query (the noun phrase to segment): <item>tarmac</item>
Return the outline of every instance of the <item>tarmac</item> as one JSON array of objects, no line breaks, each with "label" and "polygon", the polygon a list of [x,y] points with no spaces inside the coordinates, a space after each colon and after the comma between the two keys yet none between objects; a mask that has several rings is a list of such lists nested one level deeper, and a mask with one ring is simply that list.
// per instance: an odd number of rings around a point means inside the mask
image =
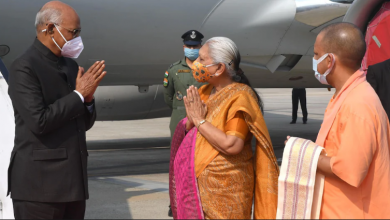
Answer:
[{"label": "tarmac", "polygon": [[[87,202],[86,219],[170,219],[167,215],[169,202],[168,185],[169,160],[170,150],[169,145],[170,141],[169,124],[169,118],[156,118],[158,119],[104,122],[96,122],[93,128],[87,132],[87,138],[89,153],[89,163],[88,167],[89,177],[89,190],[90,198]],[[290,125],[291,117],[291,89],[257,89],[265,104],[265,112],[264,116],[273,144],[276,156],[281,163],[285,139],[287,135],[305,138],[315,141],[316,137],[321,125],[325,109],[335,90],[330,92],[326,89],[306,89],[307,97],[307,106],[309,114],[308,124],[302,124],[301,109],[298,110],[298,119],[297,124]]]}]

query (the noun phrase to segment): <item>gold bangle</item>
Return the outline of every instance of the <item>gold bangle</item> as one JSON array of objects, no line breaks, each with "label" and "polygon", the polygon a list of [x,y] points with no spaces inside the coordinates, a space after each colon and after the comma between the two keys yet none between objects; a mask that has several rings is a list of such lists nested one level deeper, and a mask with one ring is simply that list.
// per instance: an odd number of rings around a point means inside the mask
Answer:
[{"label": "gold bangle", "polygon": [[199,129],[200,125],[204,124],[206,121],[207,120],[202,120],[202,122],[201,120],[197,126],[197,129]]}]

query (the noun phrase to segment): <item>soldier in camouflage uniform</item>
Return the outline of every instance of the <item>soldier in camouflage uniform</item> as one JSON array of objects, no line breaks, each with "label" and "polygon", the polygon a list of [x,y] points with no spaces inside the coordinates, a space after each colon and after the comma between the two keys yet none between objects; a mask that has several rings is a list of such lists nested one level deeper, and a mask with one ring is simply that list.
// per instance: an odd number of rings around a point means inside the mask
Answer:
[{"label": "soldier in camouflage uniform", "polygon": [[187,95],[186,90],[192,85],[197,86],[195,87],[200,88],[203,84],[196,81],[193,77],[191,70],[192,63],[198,58],[199,49],[202,45],[202,39],[204,36],[199,32],[195,30],[190,30],[182,35],[183,40],[184,44],[183,47],[185,56],[183,59],[173,63],[165,73],[164,82],[164,98],[166,103],[172,110],[170,125],[171,137],[172,138],[177,125],[182,119],[186,117],[186,113],[184,104],[183,97]]}]

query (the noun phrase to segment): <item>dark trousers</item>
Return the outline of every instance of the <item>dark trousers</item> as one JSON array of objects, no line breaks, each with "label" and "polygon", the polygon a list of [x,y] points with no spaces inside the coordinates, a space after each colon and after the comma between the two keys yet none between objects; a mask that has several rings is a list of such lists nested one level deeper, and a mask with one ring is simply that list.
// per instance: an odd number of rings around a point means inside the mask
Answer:
[{"label": "dark trousers", "polygon": [[297,118],[298,106],[298,101],[300,101],[303,117],[303,121],[306,122],[307,120],[308,115],[306,103],[306,93],[305,89],[293,89],[292,94],[292,103],[293,107],[292,112],[292,121],[295,122],[296,122]]},{"label": "dark trousers", "polygon": [[13,204],[14,212],[15,219],[84,219],[86,204],[85,200],[81,201],[60,203],[50,203],[34,202],[18,200],[13,200]]}]

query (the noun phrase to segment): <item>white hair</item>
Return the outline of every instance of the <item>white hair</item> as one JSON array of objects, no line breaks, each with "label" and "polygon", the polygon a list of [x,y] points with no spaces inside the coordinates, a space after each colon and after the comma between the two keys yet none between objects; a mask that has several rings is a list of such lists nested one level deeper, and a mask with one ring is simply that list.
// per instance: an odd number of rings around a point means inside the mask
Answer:
[{"label": "white hair", "polygon": [[227,69],[228,74],[229,74],[233,81],[245,84],[250,87],[253,91],[257,98],[258,103],[261,110],[263,113],[264,105],[261,98],[256,91],[251,85],[247,77],[245,76],[243,71],[239,67],[240,62],[241,58],[239,51],[235,43],[231,39],[224,37],[214,37],[206,41],[205,45],[207,44],[209,47],[209,55],[213,61],[213,63],[224,63]]},{"label": "white hair", "polygon": [[233,77],[236,75],[239,67],[240,59],[241,59],[239,51],[236,45],[231,39],[224,37],[214,37],[208,40],[207,39],[206,43],[209,47],[209,54],[214,63],[224,63],[230,76]]},{"label": "white hair", "polygon": [[60,10],[53,8],[46,8],[42,9],[37,13],[35,22],[35,26],[37,29],[39,25],[44,25],[48,23],[61,24],[62,22],[62,16],[61,18],[62,13]]}]

